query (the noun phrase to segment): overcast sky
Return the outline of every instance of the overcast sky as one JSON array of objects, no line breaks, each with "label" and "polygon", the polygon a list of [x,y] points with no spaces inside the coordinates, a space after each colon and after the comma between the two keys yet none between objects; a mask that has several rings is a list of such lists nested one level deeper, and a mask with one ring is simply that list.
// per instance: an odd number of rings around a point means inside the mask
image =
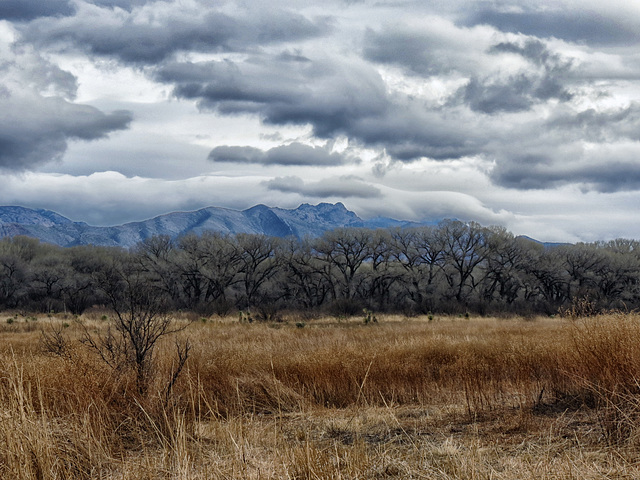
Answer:
[{"label": "overcast sky", "polygon": [[546,241],[592,241],[623,237],[640,239],[640,2],[625,0],[491,0],[269,1],[149,0],[0,0],[0,204],[52,209],[74,220],[108,226],[174,211],[216,206],[244,209],[259,203],[293,209],[302,203],[341,202],[364,218],[383,216],[412,220],[454,218],[499,226]]}]

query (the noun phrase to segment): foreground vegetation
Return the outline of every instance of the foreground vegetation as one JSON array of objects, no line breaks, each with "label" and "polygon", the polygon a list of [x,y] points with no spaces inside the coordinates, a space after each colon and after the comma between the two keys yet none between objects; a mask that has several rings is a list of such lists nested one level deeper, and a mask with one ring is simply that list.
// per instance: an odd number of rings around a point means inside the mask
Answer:
[{"label": "foreground vegetation", "polygon": [[[189,327],[160,339],[142,390],[135,367],[111,368],[85,338],[101,338],[115,319],[110,311],[88,311],[83,316],[5,314],[0,331],[0,477],[20,479],[332,479],[383,478],[484,479],[640,478],[640,315],[611,314],[588,318],[498,319],[494,318],[377,316],[377,323],[362,317],[284,318],[278,323],[240,323],[237,318],[174,316],[174,324]],[[176,345],[190,345],[188,359],[177,377]]]}]

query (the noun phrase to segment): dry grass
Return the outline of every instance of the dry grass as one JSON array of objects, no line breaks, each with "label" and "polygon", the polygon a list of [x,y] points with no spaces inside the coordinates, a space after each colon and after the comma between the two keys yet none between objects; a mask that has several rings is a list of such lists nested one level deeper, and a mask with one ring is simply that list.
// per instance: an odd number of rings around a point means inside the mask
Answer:
[{"label": "dry grass", "polygon": [[[130,371],[112,372],[77,341],[83,330],[70,318],[14,318],[14,322],[0,324],[0,478],[33,479],[336,479],[415,478],[450,479],[566,479],[640,478],[640,316],[610,315],[584,319],[492,319],[379,317],[379,324],[363,326],[362,320],[316,319],[299,328],[294,317],[284,324],[239,324],[235,318],[198,320],[185,331],[193,346],[187,366],[167,399],[163,392],[171,375],[174,347],[169,340],[161,346],[150,393],[140,396]],[[62,355],[52,356],[40,351],[40,328],[60,328],[66,342]],[[79,318],[88,329],[102,330],[108,322],[98,314]]]}]

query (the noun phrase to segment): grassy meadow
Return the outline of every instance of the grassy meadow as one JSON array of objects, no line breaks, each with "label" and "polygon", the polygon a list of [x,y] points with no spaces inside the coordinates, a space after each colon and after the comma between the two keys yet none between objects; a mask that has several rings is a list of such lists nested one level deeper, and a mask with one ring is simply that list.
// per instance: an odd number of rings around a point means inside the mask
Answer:
[{"label": "grassy meadow", "polygon": [[[105,311],[76,317],[64,315],[29,317],[9,312],[0,317],[0,478],[27,479],[584,479],[640,478],[640,315],[615,314],[586,318],[491,318],[378,316],[376,323],[365,324],[362,317],[302,319],[293,316],[280,323],[240,323],[237,318],[175,318],[176,323],[192,323],[176,337],[190,342],[189,360],[176,380],[175,339],[166,337],[158,348],[148,390],[141,394],[135,387],[135,375],[126,369],[112,369],[80,341],[85,332],[103,332],[110,323]],[[43,344],[42,331],[56,332],[57,348]]]}]

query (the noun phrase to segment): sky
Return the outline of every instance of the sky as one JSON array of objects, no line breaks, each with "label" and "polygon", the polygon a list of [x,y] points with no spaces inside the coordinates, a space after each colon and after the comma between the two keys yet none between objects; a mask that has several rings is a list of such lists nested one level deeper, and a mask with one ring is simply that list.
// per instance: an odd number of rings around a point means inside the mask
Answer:
[{"label": "sky", "polygon": [[363,218],[383,216],[406,220],[434,220],[450,218],[506,227],[509,231],[547,241],[577,242],[640,237],[640,2],[633,0],[420,0],[326,0],[322,2],[295,0],[0,0],[0,204],[49,209],[91,225],[114,225],[176,211],[214,206],[243,209],[259,204],[293,209],[302,203],[340,202]]}]

